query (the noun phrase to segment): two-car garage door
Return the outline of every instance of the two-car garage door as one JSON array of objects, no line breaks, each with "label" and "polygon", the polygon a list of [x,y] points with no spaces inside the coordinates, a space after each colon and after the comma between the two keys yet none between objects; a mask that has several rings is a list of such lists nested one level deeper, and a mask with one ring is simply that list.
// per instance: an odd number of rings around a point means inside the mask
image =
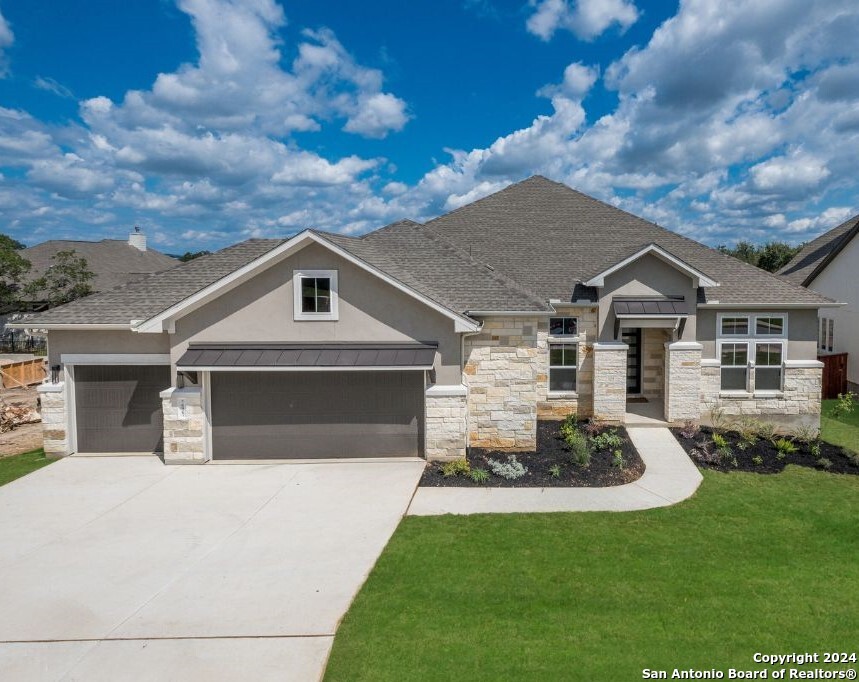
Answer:
[{"label": "two-car garage door", "polygon": [[423,432],[424,376],[422,371],[224,371],[211,373],[212,454],[214,459],[263,459],[416,456],[422,455]]}]

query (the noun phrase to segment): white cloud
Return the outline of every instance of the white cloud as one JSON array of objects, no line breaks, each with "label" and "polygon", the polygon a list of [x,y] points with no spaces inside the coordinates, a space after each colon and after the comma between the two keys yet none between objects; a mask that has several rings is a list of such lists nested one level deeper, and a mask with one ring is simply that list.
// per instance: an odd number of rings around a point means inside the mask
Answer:
[{"label": "white cloud", "polygon": [[14,35],[8,22],[0,12],[0,78],[4,78],[8,75],[9,71],[8,61],[4,52],[14,43]]},{"label": "white cloud", "polygon": [[562,82],[558,84],[551,84],[543,87],[537,92],[538,96],[549,97],[560,94],[572,99],[582,100],[594,85],[599,76],[599,66],[588,67],[580,62],[573,62],[565,68]]},{"label": "white cloud", "polygon": [[60,83],[54,79],[49,77],[38,76],[33,82],[33,86],[38,89],[50,92],[60,97],[70,99],[74,98],[74,96],[70,89]]},{"label": "white cloud", "polygon": [[831,174],[827,167],[818,159],[801,153],[788,156],[781,156],[773,157],[750,168],[751,181],[754,188],[767,192],[802,192],[815,188]]},{"label": "white cloud", "polygon": [[568,30],[582,40],[591,40],[597,37],[616,24],[622,32],[637,21],[639,15],[635,4],[629,0],[531,0],[530,5],[535,11],[526,21],[526,27],[529,32],[545,41],[550,40],[558,29]]},{"label": "white cloud", "polygon": [[404,101],[388,93],[376,93],[369,96],[362,97],[358,100],[355,113],[351,116],[344,127],[345,131],[355,133],[374,138],[384,138],[389,132],[402,130],[409,118],[405,110],[406,106]]}]

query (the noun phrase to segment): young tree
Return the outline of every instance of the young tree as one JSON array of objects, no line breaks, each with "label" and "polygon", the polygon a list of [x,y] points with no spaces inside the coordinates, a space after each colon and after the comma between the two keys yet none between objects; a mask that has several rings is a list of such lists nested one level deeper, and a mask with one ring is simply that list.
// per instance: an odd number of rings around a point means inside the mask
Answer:
[{"label": "young tree", "polygon": [[63,304],[92,293],[91,281],[96,277],[93,272],[89,270],[86,260],[73,250],[58,251],[52,258],[52,264],[42,276],[33,281],[27,287],[29,295],[40,297],[48,303],[51,307]]},{"label": "young tree", "polygon": [[15,240],[5,235],[0,235],[0,312],[9,312],[19,307],[22,291],[22,280],[31,268],[31,263],[20,255],[19,250],[23,245]]},{"label": "young tree", "polygon": [[758,246],[744,240],[737,243],[735,247],[731,248],[725,245],[720,245],[717,249],[721,252],[770,272],[775,272],[788,263],[801,249],[803,245],[792,246],[784,242],[774,241]]}]

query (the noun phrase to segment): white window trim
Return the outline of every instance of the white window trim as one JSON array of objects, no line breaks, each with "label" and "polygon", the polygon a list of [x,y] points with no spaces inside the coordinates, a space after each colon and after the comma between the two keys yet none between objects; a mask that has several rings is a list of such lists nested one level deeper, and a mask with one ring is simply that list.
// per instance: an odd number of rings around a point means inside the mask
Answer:
[{"label": "white window trim", "polygon": [[[728,339],[752,339],[756,338],[769,339],[788,339],[788,315],[785,313],[768,313],[764,312],[748,313],[726,313],[717,313],[717,338]],[[782,332],[779,334],[757,334],[757,322],[758,318],[781,318],[783,322]],[[722,321],[727,318],[745,318],[748,322],[748,333],[744,334],[725,334],[722,330]]]},{"label": "white window trim", "polygon": [[[734,337],[728,336],[723,340],[717,341],[717,359],[719,362],[719,391],[720,395],[733,395],[744,396],[751,394],[751,374],[750,370],[753,365],[753,358],[750,352],[750,340],[743,337]],[[740,345],[745,345],[747,354],[746,375],[746,386],[745,390],[727,390],[722,388],[722,371],[725,367],[730,368],[743,367],[743,365],[723,365],[721,362],[723,344]]]},{"label": "white window trim", "polygon": [[[717,338],[732,339],[745,339],[750,337],[752,328],[753,328],[754,316],[752,315],[741,313],[719,313],[717,316]],[[746,319],[749,331],[748,333],[742,334],[727,334],[722,332],[722,324],[724,319],[731,319],[735,318]]]},{"label": "white window trim", "polygon": [[[338,270],[303,269],[294,271],[293,278],[294,306],[294,321],[335,321],[339,319]],[[331,312],[302,312],[302,298],[301,279],[306,278],[329,278],[331,288]]]},{"label": "white window trim", "polygon": [[[553,340],[549,343],[547,348],[548,352],[547,358],[548,362],[547,383],[547,397],[552,398],[566,398],[577,397],[579,363],[579,343],[576,336],[571,336],[567,337],[549,337]],[[551,390],[551,373],[553,368],[560,369],[575,369],[575,390],[571,391],[565,391]],[[576,365],[551,365],[551,347],[554,345],[569,345],[576,346]]]},{"label": "white window trim", "polygon": [[[785,371],[785,365],[787,349],[787,340],[779,337],[770,337],[762,336],[752,340],[754,351],[749,354],[750,367],[754,368],[781,369],[779,389],[759,389],[756,387],[757,381],[757,375],[755,372],[755,382],[754,395],[773,396],[781,395],[784,391]],[[781,365],[758,365],[755,359],[757,354],[757,344],[769,344],[781,346]]]},{"label": "white window trim", "polygon": [[[752,334],[755,338],[764,339],[786,339],[788,335],[788,316],[783,313],[762,313],[754,315],[754,331]],[[757,334],[757,322],[758,318],[782,318],[782,332],[779,334]]]},{"label": "white window trim", "polygon": [[576,320],[576,334],[570,335],[554,335],[549,332],[548,337],[548,341],[569,342],[572,340],[576,342],[579,340],[581,334],[580,325],[580,317],[576,315],[557,314],[551,316],[549,319],[549,324],[551,329],[551,320],[556,318],[565,319],[572,319]]}]

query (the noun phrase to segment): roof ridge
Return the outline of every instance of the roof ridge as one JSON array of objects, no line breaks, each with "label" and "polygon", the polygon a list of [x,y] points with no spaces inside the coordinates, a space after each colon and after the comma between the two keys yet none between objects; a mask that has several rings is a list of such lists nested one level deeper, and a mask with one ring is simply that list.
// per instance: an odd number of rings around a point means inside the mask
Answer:
[{"label": "roof ridge", "polygon": [[513,182],[498,190],[452,210],[435,217],[423,224],[425,227],[443,218],[454,215],[466,209],[477,205],[502,193],[519,186],[529,181],[541,179],[554,184],[561,184],[544,177],[543,175],[532,175],[517,182]]},{"label": "roof ridge", "polygon": [[422,224],[409,218],[404,218],[365,233],[355,238],[362,239],[388,231],[393,230],[391,229],[405,225],[413,226]]}]

